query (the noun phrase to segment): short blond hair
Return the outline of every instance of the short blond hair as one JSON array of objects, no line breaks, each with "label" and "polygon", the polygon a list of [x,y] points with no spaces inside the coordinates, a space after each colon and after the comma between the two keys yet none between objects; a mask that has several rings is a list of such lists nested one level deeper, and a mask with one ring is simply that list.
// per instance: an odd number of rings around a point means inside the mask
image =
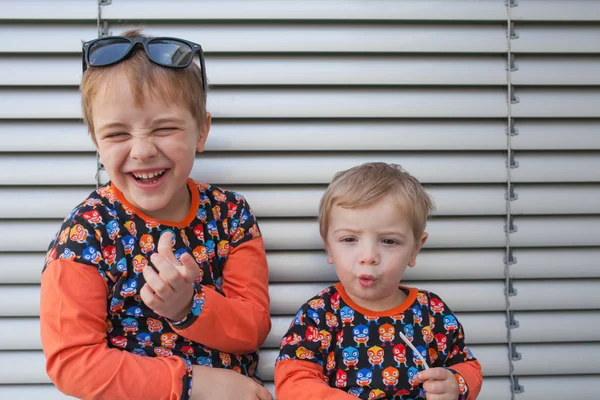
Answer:
[{"label": "short blond hair", "polygon": [[412,227],[414,237],[418,242],[425,229],[427,219],[434,208],[434,203],[418,180],[402,169],[401,165],[379,162],[370,162],[336,173],[331,183],[321,199],[319,211],[319,227],[322,238],[326,241],[332,209],[336,206],[347,208],[357,208],[369,206],[386,196],[390,196],[397,204],[400,211],[406,215]]},{"label": "short blond hair", "polygon": [[[168,103],[177,102],[187,106],[200,128],[206,119],[206,94],[202,88],[202,75],[200,67],[194,61],[186,68],[179,69],[160,66],[152,62],[147,56],[141,46],[137,46],[129,57],[113,65],[102,67],[88,67],[84,73],[80,87],[84,120],[95,143],[93,119],[93,102],[99,92],[115,79],[118,74],[123,74],[130,84],[135,105],[141,107],[148,95],[158,95]],[[143,34],[140,29],[132,29],[122,32],[122,36],[131,37],[151,37]]]}]

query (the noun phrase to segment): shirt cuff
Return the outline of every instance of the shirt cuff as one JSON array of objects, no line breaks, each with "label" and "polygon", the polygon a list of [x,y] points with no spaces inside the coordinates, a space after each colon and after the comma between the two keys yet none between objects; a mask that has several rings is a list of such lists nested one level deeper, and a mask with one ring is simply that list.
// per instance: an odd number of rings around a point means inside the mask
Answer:
[{"label": "shirt cuff", "polygon": [[170,325],[177,330],[183,330],[191,326],[198,318],[201,314],[204,306],[205,296],[201,284],[197,283],[194,286],[194,294],[191,308],[187,315],[182,319],[178,321],[173,321],[169,320]]},{"label": "shirt cuff", "polygon": [[184,359],[186,366],[186,371],[184,374],[182,381],[182,393],[180,399],[183,400],[189,400],[191,396],[192,390],[192,365],[190,361],[186,359]]},{"label": "shirt cuff", "polygon": [[453,373],[458,385],[459,394],[457,398],[459,400],[466,400],[468,397],[469,391],[468,386],[465,379],[463,377],[461,373],[456,370],[447,367],[448,370]]}]

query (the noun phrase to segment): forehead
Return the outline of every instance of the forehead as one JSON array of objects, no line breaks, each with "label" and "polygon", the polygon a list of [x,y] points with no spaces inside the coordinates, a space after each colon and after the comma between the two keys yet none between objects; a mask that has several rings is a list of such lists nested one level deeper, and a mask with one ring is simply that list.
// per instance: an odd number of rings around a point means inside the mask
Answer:
[{"label": "forehead", "polygon": [[132,120],[132,116],[137,120],[150,119],[166,113],[182,119],[192,118],[190,111],[179,95],[178,97],[165,88],[144,85],[139,88],[125,73],[116,72],[109,75],[100,83],[96,93],[92,100],[93,116],[95,123],[100,123],[110,120]]},{"label": "forehead", "polygon": [[377,231],[381,230],[396,231],[401,231],[410,230],[411,228],[408,216],[396,202],[388,196],[387,196],[370,205],[361,207],[343,207],[338,203],[333,206],[331,210],[330,221],[330,231],[338,229],[369,230]]}]

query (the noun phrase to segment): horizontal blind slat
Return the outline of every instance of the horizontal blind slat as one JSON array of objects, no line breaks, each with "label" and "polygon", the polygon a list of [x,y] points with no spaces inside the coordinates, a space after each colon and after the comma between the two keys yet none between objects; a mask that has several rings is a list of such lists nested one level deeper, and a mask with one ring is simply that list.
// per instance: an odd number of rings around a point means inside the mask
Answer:
[{"label": "horizontal blind slat", "polygon": [[[505,122],[493,119],[479,120],[391,120],[384,119],[368,120],[266,120],[254,121],[245,119],[239,120],[214,119],[206,147],[207,151],[323,151],[328,150],[357,151],[400,149],[404,151],[417,150],[451,150],[455,151],[490,150],[502,150],[506,147]],[[94,147],[84,125],[78,122],[57,121],[21,122],[0,120],[0,152],[92,152]],[[514,124],[519,133],[511,139],[513,150],[600,150],[600,135],[595,134],[600,128],[600,120],[564,120],[516,119]],[[365,142],[365,131],[369,136],[369,140]]]},{"label": "horizontal blind slat", "polygon": [[[514,214],[531,215],[600,214],[600,202],[596,201],[600,196],[600,185],[536,185],[518,184],[513,188],[518,197],[511,205]],[[0,218],[44,219],[55,218],[62,218],[70,212],[73,206],[79,203],[93,191],[93,187],[70,187],[66,188],[46,187],[22,187],[4,188],[0,187]],[[234,186],[225,188],[242,194],[252,206],[254,214],[260,219],[268,217],[316,217],[318,213],[318,204],[325,189],[324,186],[295,188],[285,186],[263,187]],[[505,187],[501,185],[481,185],[474,186],[459,185],[445,186],[427,186],[426,190],[435,202],[434,216],[446,216],[505,215]],[[39,207],[39,198],[44,198],[44,208]]]},{"label": "horizontal blind slat", "polygon": [[[573,388],[577,388],[577,394],[583,398],[593,399],[600,390],[600,375],[579,376],[575,375],[562,375],[560,380],[554,376],[519,376],[519,383],[525,386],[528,390],[518,395],[521,400],[546,400],[549,392],[559,398],[569,398],[573,393]],[[64,400],[73,398],[62,394],[52,385],[48,384],[32,385],[0,385],[0,398],[27,400]],[[484,377],[484,382],[479,398],[487,400],[510,400],[510,383],[507,377]],[[273,383],[267,381],[265,387],[274,394]],[[562,379],[567,380],[571,385],[565,385]]]},{"label": "horizontal blind slat", "polygon": [[[207,108],[215,118],[396,118],[400,117],[413,118],[433,117],[437,118],[506,117],[505,95],[500,88],[449,88],[445,89],[423,88],[406,88],[401,91],[391,88],[352,88],[346,89],[334,88],[326,89],[288,88],[270,89],[237,87],[212,90],[207,102]],[[73,89],[28,89],[19,90],[9,89],[0,89],[0,119],[81,119],[80,93]]]},{"label": "horizontal blind slat", "polygon": [[[544,372],[553,367],[552,374],[600,374],[600,366],[595,362],[600,356],[600,344],[561,344],[561,346],[535,345],[530,344],[517,346],[518,351],[523,355],[523,359],[515,363],[515,373],[526,375],[545,375],[542,370],[536,367],[539,360],[546,360]],[[17,384],[50,383],[44,369],[45,361],[42,351],[18,351],[16,352],[0,352],[0,365],[11,365],[11,368],[0,369],[0,384]],[[471,347],[474,354],[481,362],[485,376],[506,376],[508,372],[506,353],[506,347],[502,345],[476,345]],[[266,380],[270,382],[273,378],[274,363],[278,354],[277,350],[266,350],[261,352],[261,362],[259,366],[259,374]],[[553,355],[561,355],[561,364],[552,363]],[[584,360],[578,354],[587,354]],[[527,358],[530,362],[524,362]]]},{"label": "horizontal blind slat", "polygon": [[303,20],[309,21],[328,20],[363,20],[370,21],[419,20],[444,21],[448,20],[501,21],[504,17],[504,6],[491,2],[476,2],[469,0],[454,0],[451,5],[441,1],[423,0],[416,2],[409,0],[386,1],[382,0],[372,0],[367,3],[341,0],[333,0],[301,2],[276,2],[261,0],[254,0],[250,3],[241,0],[224,2],[212,0],[204,1],[202,8],[195,7],[195,3],[190,0],[179,0],[168,4],[155,0],[148,1],[132,0],[121,3],[115,2],[112,6],[106,8],[103,17],[112,20],[201,20],[274,20],[278,21]]},{"label": "horizontal blind slat", "polygon": [[596,54],[600,53],[600,41],[597,40],[600,35],[600,27],[596,24],[577,24],[573,23],[553,24],[529,23],[519,23],[517,22],[515,26],[518,38],[511,41],[511,52],[517,56],[522,53],[528,53],[532,54],[539,53],[554,54],[558,53],[567,54],[574,54],[589,53]]},{"label": "horizontal blind slat", "polygon": [[[143,31],[153,36],[167,36],[182,37],[201,44],[206,53],[244,53],[358,53],[394,53],[398,52],[435,53],[502,53],[506,51],[505,26],[500,22],[489,24],[433,24],[414,23],[408,24],[342,23],[336,24],[316,23],[263,23],[243,24],[208,22],[200,24],[182,23],[175,25],[158,22],[147,22]],[[24,54],[29,53],[80,53],[82,41],[98,37],[95,24],[39,24],[31,26],[7,23],[0,26],[0,53]],[[140,27],[134,23],[110,27],[112,34],[117,35],[127,29]]]},{"label": "horizontal blind slat", "polygon": [[[505,61],[502,55],[483,55],[475,57],[456,54],[439,56],[433,55],[362,55],[346,56],[329,54],[320,56],[304,55],[237,55],[213,54],[206,57],[206,68],[209,73],[209,79],[211,87],[264,85],[271,86],[311,85],[404,85],[408,86],[429,85],[463,85],[467,86],[482,85],[506,85]],[[591,86],[600,84],[600,78],[596,72],[600,66],[600,56],[567,56],[519,55],[516,61],[517,69],[510,75],[513,85],[565,86],[572,85]],[[81,58],[77,56],[6,56],[0,57],[0,85],[13,86],[78,86],[81,78]],[[43,69],[36,68],[41,63],[45,64]]]},{"label": "horizontal blind slat", "polygon": [[[578,280],[574,279],[569,281],[533,280],[516,281],[515,286],[519,294],[511,299],[511,309],[515,311],[556,310],[594,310],[600,308],[600,279]],[[439,295],[451,305],[454,312],[487,312],[504,310],[503,281],[444,282],[426,281],[409,282],[414,287],[425,288]],[[0,317],[27,317],[39,315],[39,285],[0,285]],[[328,286],[332,282],[316,284],[271,284],[269,288],[272,316],[281,315],[291,315],[296,313],[300,305]],[[559,298],[555,293],[570,290],[586,294],[586,302],[580,302],[579,297]],[[474,298],[482,299],[476,303],[471,300]]]},{"label": "horizontal blind slat", "polygon": [[[427,248],[480,247],[501,247],[503,238],[503,220],[500,216],[496,218],[476,218],[472,219],[450,218],[439,218],[430,222],[428,230],[431,236],[426,245]],[[322,249],[323,245],[319,235],[317,222],[313,220],[276,220],[266,219],[259,224],[268,250],[311,250]],[[0,221],[0,251],[45,251],[61,225],[59,221],[5,221]],[[460,230],[465,235],[456,235]]]},{"label": "horizontal blind slat", "polygon": [[[564,312],[554,311],[552,312],[515,312],[515,319],[519,324],[519,329],[515,329],[513,333],[513,343],[547,343],[600,341],[600,311],[572,311]],[[458,313],[457,318],[465,329],[468,344],[497,344],[506,342],[505,328],[505,314],[501,312],[493,313]],[[42,349],[39,334],[41,320],[37,318],[0,318],[0,350],[38,350]],[[286,333],[290,324],[294,318],[293,314],[288,316],[273,316],[272,321],[272,328],[262,348],[278,349],[282,338]],[[539,326],[550,326],[560,316],[563,329],[546,331],[541,338],[539,332]],[[588,325],[590,329],[579,329],[583,325]]]},{"label": "horizontal blind slat", "polygon": [[[513,247],[600,246],[600,216],[584,217],[569,217],[517,217],[514,221],[518,231],[513,234]],[[424,248],[481,248],[502,247],[504,235],[504,219],[500,217],[479,217],[475,218],[439,217],[429,222],[428,227],[430,237]],[[323,246],[318,230],[318,223],[314,220],[264,219],[260,224],[267,250],[321,250]],[[25,251],[45,251],[50,242],[60,227],[60,221],[5,221],[0,221],[0,251],[20,252]],[[561,235],[556,234],[557,229],[561,230]]]},{"label": "horizontal blind slat", "polygon": [[[403,280],[409,282],[417,280],[480,280],[503,279],[503,258],[505,254],[503,248],[478,250],[473,249],[457,250],[424,249],[419,254],[416,268],[408,269]],[[537,249],[515,248],[513,254],[516,264],[511,270],[511,277],[518,279],[587,278],[600,278],[600,269],[596,268],[597,261],[600,257],[600,248],[541,248]],[[337,279],[333,268],[328,264],[324,251],[267,251],[270,283],[332,282]],[[46,253],[28,253],[0,253],[0,281],[9,284],[28,284],[40,282],[41,272]],[[569,260],[567,268],[563,260]]]},{"label": "horizontal blind slat", "polygon": [[[295,153],[291,154],[242,154],[233,156],[225,154],[206,153],[198,155],[190,176],[194,179],[218,185],[250,184],[328,184],[335,173],[365,162],[378,161],[400,164],[424,183],[480,183],[503,182],[505,177],[504,154],[496,153],[429,154],[425,153],[376,153],[363,152],[354,154],[350,153],[310,154]],[[13,171],[13,173],[0,175],[0,185],[90,185],[95,184],[96,158],[93,154],[86,155],[72,154],[65,155],[53,154],[39,154],[34,156],[0,155],[0,171]],[[556,163],[569,161],[570,157],[560,158],[556,155]],[[591,177],[600,179],[600,172],[590,172]],[[437,168],[438,165],[444,165],[443,169]],[[42,170],[37,165],[45,165]]]}]

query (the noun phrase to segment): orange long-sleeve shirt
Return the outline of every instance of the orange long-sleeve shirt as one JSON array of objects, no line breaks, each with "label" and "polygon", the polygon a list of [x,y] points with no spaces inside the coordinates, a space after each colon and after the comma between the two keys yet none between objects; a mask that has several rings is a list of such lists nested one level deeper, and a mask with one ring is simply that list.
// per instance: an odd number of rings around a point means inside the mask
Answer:
[{"label": "orange long-sleeve shirt", "polygon": [[[47,358],[47,372],[58,388],[64,393],[85,399],[144,399],[151,398],[172,399],[187,398],[190,392],[192,364],[234,369],[256,379],[257,356],[255,352],[265,339],[270,329],[267,267],[263,241],[253,216],[244,199],[237,194],[189,181],[192,203],[189,215],[180,223],[152,220],[127,203],[118,190],[110,185],[95,192],[66,219],[59,234],[51,245],[42,279],[41,304],[41,330],[43,350]],[[137,292],[144,283],[141,273],[161,232],[167,229],[179,233],[173,250],[190,252],[199,264],[203,278],[196,286],[196,293],[202,294],[203,302],[191,310],[183,324],[171,323],[145,306]]]},{"label": "orange long-sleeve shirt", "polygon": [[[330,400],[356,400],[356,396],[350,394],[337,388],[330,386],[324,379],[323,369],[320,365],[310,362],[299,360],[289,360],[277,364],[275,371],[276,390],[278,400],[294,399],[313,400],[321,400],[325,399]],[[467,383],[469,390],[467,400],[475,400],[480,392],[482,384],[481,366],[477,360],[452,365],[452,369],[460,373],[463,378]]]}]

